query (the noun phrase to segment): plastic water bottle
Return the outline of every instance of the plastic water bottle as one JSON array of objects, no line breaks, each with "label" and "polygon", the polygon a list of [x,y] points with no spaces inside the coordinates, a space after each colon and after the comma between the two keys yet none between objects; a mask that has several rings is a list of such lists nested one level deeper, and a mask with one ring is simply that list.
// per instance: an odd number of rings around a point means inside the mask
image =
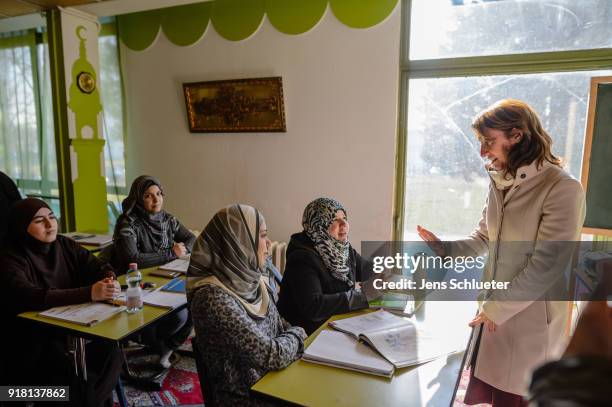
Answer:
[{"label": "plastic water bottle", "polygon": [[126,274],[126,281],[128,287],[126,293],[126,305],[128,313],[134,313],[140,311],[143,307],[143,297],[142,293],[141,284],[142,276],[138,268],[136,263],[129,263],[129,269]]}]

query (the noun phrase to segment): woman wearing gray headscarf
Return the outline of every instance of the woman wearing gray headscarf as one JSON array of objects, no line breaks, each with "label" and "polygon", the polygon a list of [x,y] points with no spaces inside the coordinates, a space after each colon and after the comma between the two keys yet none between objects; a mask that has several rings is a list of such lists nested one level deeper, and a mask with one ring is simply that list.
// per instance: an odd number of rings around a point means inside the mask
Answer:
[{"label": "woman wearing gray headscarf", "polygon": [[177,218],[163,210],[164,194],[162,185],[156,178],[146,175],[141,175],[133,181],[128,197],[122,203],[123,214],[118,219],[113,237],[114,243],[114,252],[112,263],[118,271],[127,270],[129,263],[136,262],[140,268],[146,268],[163,264],[189,253],[195,240],[195,236],[179,222]]},{"label": "woman wearing gray headscarf", "polygon": [[358,282],[367,280],[371,273],[371,264],[365,262],[348,241],[349,225],[345,208],[336,200],[328,198],[318,198],[308,204],[304,211],[302,223],[304,230],[292,236],[287,249],[287,261],[279,295],[278,307],[281,315],[291,323],[303,327],[309,335],[330,317],[334,315],[367,308],[368,301]]},{"label": "woman wearing gray headscarf", "polygon": [[301,356],[305,334],[302,328],[291,326],[281,319],[273,302],[270,298],[262,272],[270,245],[264,218],[255,208],[235,203],[219,211],[210,221],[195,243],[187,276],[187,296],[196,332],[195,343],[207,372],[207,382],[211,389],[206,395],[207,403],[211,402],[217,405],[262,405],[261,401],[250,399],[249,388],[268,371],[282,369]]},{"label": "woman wearing gray headscarf", "polygon": [[[113,238],[114,245],[100,255],[101,259],[109,259],[111,263],[120,274],[127,270],[129,263],[136,263],[140,269],[161,265],[189,253],[196,237],[172,215],[163,210],[164,194],[162,185],[155,177],[143,175],[133,180],[128,197],[122,203],[123,213],[117,221]],[[160,365],[166,368],[171,367],[170,356],[188,338],[192,327],[187,310],[182,310],[158,323],[154,323],[141,334],[141,342],[160,353]]]}]

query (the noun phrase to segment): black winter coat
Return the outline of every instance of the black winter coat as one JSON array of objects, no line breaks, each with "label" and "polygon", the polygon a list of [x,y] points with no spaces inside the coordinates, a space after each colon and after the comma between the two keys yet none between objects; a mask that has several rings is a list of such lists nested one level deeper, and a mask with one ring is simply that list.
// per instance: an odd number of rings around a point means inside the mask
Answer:
[{"label": "black winter coat", "polygon": [[[314,331],[331,316],[367,308],[368,303],[364,294],[332,276],[326,267],[321,257],[315,249],[314,244],[305,233],[301,232],[292,236],[287,249],[287,260],[280,291],[277,307],[282,316],[293,325],[301,326],[309,335]],[[371,264],[362,259],[360,255],[350,246],[349,263],[349,279],[354,282],[367,280],[371,272]]]}]

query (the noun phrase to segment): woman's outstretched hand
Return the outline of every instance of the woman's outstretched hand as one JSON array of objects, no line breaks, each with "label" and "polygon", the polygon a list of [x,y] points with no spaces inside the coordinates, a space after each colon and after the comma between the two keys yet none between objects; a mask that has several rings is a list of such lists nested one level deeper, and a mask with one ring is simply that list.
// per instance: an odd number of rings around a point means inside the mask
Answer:
[{"label": "woman's outstretched hand", "polygon": [[416,229],[418,234],[438,256],[442,257],[446,256],[446,250],[441,240],[433,233],[419,225],[418,224]]}]

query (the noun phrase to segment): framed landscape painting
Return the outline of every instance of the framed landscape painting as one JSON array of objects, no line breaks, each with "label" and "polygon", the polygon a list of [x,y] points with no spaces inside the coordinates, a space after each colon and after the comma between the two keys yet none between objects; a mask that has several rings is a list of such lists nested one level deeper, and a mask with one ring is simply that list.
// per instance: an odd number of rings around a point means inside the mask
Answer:
[{"label": "framed landscape painting", "polygon": [[286,132],[282,83],[282,77],[267,77],[265,78],[256,78],[212,81],[183,84],[189,128],[191,132]]}]

